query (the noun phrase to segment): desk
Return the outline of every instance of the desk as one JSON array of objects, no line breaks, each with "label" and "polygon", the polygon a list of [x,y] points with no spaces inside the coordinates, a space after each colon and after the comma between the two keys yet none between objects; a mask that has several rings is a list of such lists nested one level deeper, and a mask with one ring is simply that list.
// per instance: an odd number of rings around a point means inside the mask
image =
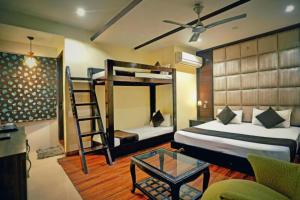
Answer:
[{"label": "desk", "polygon": [[11,132],[11,138],[6,140],[0,140],[0,195],[1,199],[18,200],[27,200],[27,186],[26,163],[26,137],[25,133],[24,128],[19,128],[19,130],[15,132]]}]

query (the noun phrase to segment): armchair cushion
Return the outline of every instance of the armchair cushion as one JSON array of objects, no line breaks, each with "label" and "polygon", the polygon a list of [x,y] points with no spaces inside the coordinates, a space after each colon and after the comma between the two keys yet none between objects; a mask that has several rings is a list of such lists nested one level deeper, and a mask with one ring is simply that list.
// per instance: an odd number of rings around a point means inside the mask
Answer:
[{"label": "armchair cushion", "polygon": [[208,189],[203,195],[202,199],[200,200],[289,200],[288,198],[281,194],[263,185],[257,183],[253,181],[233,179],[222,181],[212,184]]},{"label": "armchair cushion", "polygon": [[283,161],[272,159],[250,154],[248,158],[254,171],[257,182],[266,186],[286,196],[292,200],[300,200],[300,165]]}]

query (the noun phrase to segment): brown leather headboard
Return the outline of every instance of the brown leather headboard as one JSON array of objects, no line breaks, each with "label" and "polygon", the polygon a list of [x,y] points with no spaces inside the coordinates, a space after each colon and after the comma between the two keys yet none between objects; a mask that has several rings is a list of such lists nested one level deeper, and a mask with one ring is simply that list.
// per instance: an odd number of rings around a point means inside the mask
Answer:
[{"label": "brown leather headboard", "polygon": [[293,108],[291,124],[300,126],[300,28],[288,31],[249,41],[214,50],[213,52],[214,102],[214,115],[218,109],[227,105],[235,109],[244,109],[243,121],[251,122],[253,107],[264,109],[270,106],[278,110]]}]

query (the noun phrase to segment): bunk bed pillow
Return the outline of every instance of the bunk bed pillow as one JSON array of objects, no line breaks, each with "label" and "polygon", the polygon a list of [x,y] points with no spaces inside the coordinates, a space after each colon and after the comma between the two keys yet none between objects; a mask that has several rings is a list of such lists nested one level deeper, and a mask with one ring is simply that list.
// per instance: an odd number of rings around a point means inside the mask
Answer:
[{"label": "bunk bed pillow", "polygon": [[159,109],[153,116],[151,120],[152,122],[154,127],[159,127],[164,120],[164,118]]},{"label": "bunk bed pillow", "polygon": [[171,120],[171,115],[169,114],[163,114],[164,121],[162,122],[160,126],[165,127],[170,127],[172,125]]}]

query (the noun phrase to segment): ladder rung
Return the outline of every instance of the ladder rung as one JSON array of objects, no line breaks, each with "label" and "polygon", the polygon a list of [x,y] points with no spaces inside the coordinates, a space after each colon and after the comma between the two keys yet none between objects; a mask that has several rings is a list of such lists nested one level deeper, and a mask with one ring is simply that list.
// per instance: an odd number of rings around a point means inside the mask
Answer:
[{"label": "ladder rung", "polygon": [[73,92],[80,93],[88,92],[89,93],[93,91],[91,90],[73,90]]},{"label": "ladder rung", "polygon": [[99,150],[107,149],[107,146],[101,145],[96,145],[98,146],[84,148],[83,151],[84,154],[91,153],[95,152]]},{"label": "ladder rung", "polygon": [[71,77],[71,80],[86,81],[91,81],[91,78],[83,77]]},{"label": "ladder rung", "polygon": [[81,133],[81,137],[94,136],[92,135],[104,134],[104,132],[100,131],[92,131],[90,132],[85,132]]},{"label": "ladder rung", "polygon": [[96,105],[96,102],[87,102],[85,103],[76,103],[75,106],[85,106],[92,105]]},{"label": "ladder rung", "polygon": [[98,116],[87,116],[85,117],[80,117],[79,116],[78,121],[83,121],[96,119],[100,119],[102,117]]}]

